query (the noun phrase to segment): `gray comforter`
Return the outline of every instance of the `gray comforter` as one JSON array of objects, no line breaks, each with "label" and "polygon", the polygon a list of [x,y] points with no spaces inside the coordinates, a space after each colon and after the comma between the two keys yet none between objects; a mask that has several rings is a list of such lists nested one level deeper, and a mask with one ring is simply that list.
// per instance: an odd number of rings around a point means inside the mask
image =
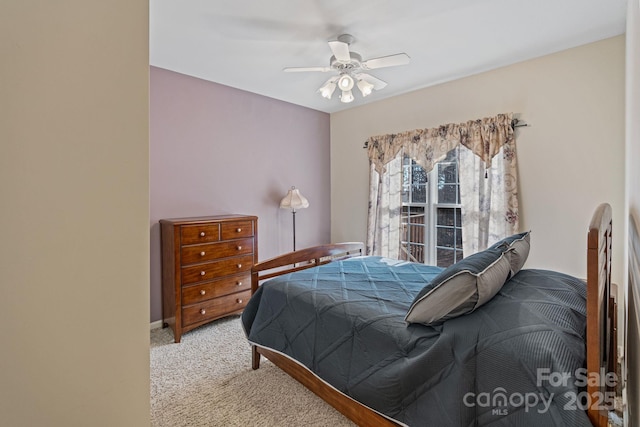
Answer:
[{"label": "gray comforter", "polygon": [[378,257],[361,257],[341,261],[278,277],[265,282],[250,301],[242,315],[243,326],[250,342],[283,353],[298,361],[335,388],[390,418],[410,426],[572,426],[591,425],[581,405],[580,377],[585,359],[585,286],[582,281],[561,273],[543,270],[522,270],[508,281],[493,299],[473,313],[433,326],[405,323],[404,317],[414,298],[426,283],[442,270],[436,267],[393,261]]}]

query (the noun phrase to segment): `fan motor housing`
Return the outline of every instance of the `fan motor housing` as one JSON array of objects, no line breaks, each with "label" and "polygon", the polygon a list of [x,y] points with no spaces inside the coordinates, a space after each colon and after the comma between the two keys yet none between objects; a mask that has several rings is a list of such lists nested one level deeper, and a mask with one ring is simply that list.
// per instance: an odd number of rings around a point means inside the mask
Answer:
[{"label": "fan motor housing", "polygon": [[354,52],[350,52],[350,60],[348,63],[342,62],[337,60],[335,56],[331,56],[330,61],[330,66],[335,69],[340,70],[351,70],[363,68],[361,67],[362,57],[358,53]]}]

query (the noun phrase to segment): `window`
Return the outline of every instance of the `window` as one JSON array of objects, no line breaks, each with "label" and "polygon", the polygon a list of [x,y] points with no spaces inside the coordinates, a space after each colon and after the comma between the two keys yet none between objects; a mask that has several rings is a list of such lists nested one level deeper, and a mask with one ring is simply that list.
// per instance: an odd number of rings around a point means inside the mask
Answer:
[{"label": "window", "polygon": [[428,173],[412,159],[408,157],[403,157],[402,220],[400,259],[446,267],[463,258],[460,195],[458,173],[458,147],[448,153],[445,159],[435,165],[434,169]]}]

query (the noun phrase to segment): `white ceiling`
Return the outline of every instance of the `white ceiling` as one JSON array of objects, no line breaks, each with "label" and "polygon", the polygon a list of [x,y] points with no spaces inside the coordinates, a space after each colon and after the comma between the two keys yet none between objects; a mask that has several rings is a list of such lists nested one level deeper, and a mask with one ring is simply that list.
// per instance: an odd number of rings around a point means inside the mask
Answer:
[{"label": "white ceiling", "polygon": [[[625,33],[626,0],[297,0],[150,0],[150,64],[155,66],[329,113],[354,107],[418,89]],[[404,52],[412,58],[408,65],[372,70],[367,73],[387,82],[388,86],[364,98],[354,89],[355,102],[342,104],[335,93],[331,100],[323,99],[316,91],[334,72],[284,73],[283,67],[328,66],[331,52],[327,43],[345,32],[356,37],[350,48],[366,59]]]}]

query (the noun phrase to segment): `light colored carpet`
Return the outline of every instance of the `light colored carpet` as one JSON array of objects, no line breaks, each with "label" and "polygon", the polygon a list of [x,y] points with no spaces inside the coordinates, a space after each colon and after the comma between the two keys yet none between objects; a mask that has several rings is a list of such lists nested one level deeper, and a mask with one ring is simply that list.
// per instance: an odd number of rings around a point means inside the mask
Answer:
[{"label": "light colored carpet", "polygon": [[355,425],[263,357],[260,369],[252,371],[250,348],[242,329],[239,316],[231,316],[211,323],[183,335],[180,344],[174,344],[171,329],[156,329],[151,331],[150,367],[151,377],[151,425],[155,427],[204,426],[288,426],[338,426],[350,427]]}]

